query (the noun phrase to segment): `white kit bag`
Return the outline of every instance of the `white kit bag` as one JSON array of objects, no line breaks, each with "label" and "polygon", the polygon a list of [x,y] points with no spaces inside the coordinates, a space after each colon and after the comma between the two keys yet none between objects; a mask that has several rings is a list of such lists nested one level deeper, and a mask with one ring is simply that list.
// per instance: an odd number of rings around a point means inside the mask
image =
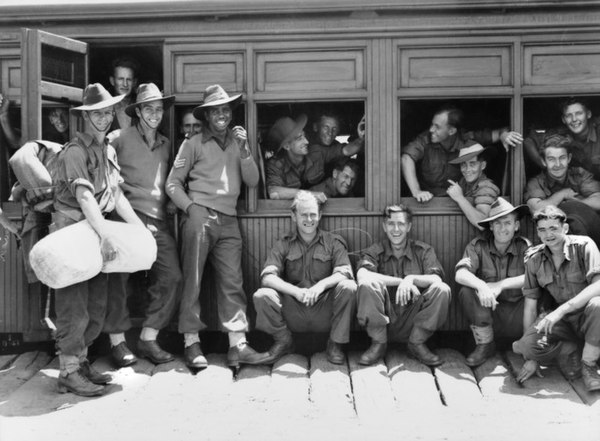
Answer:
[{"label": "white kit bag", "polygon": [[157,249],[156,242],[150,231],[144,227],[120,222],[106,221],[117,252],[114,260],[103,262],[100,238],[86,219],[77,223],[61,229],[48,235],[37,243],[32,249],[30,255],[30,263],[36,275],[41,282],[54,289],[63,288],[92,278],[100,272],[133,272],[150,269],[156,259]]}]

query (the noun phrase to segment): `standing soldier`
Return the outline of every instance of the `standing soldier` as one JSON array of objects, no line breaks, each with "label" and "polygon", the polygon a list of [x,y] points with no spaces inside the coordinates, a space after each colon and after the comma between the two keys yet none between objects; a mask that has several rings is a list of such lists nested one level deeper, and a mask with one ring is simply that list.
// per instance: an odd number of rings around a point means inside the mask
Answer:
[{"label": "standing soldier", "polygon": [[514,338],[522,335],[523,311],[524,299],[521,291],[524,281],[524,260],[525,252],[530,245],[529,239],[516,235],[520,227],[519,218],[528,211],[527,206],[523,205],[515,207],[501,197],[490,206],[489,217],[480,221],[479,226],[489,228],[491,234],[473,239],[467,246],[461,260],[457,263],[455,279],[457,283],[463,285],[459,292],[458,299],[462,308],[469,320],[476,344],[476,349],[465,359],[468,366],[478,366],[495,354],[494,335],[501,335]]},{"label": "standing soldier", "polygon": [[[135,125],[122,130],[112,144],[116,150],[123,180],[121,187],[138,216],[153,233],[157,244],[157,258],[149,272],[150,282],[148,289],[149,303],[137,347],[137,353],[155,363],[163,363],[173,360],[173,355],[161,349],[156,340],[159,330],[167,326],[176,308],[178,287],[181,277],[176,243],[169,231],[166,219],[166,209],[167,197],[165,191],[165,184],[171,161],[171,146],[169,140],[158,132],[164,113],[174,102],[174,96],[163,97],[156,84],[149,83],[138,86],[136,101],[125,108],[127,115],[137,117]],[[127,283],[130,273],[116,273],[109,276],[109,292],[107,314],[104,332],[109,333],[113,359],[118,366],[128,366],[137,360],[127,346],[124,333],[132,327],[127,307]]]},{"label": "standing soldier", "polygon": [[[107,229],[107,222],[103,217],[115,209],[120,217],[128,223],[143,225],[120,190],[121,179],[114,149],[107,142],[106,135],[114,116],[114,106],[123,96],[112,97],[101,84],[96,83],[85,87],[82,106],[71,109],[82,114],[85,128],[83,133],[78,132],[72,141],[64,147],[58,158],[58,180],[55,195],[55,211],[52,216],[54,229],[59,229],[86,219],[102,240],[104,260],[112,260],[117,256],[114,241]],[[56,343],[59,355],[60,373],[58,380],[59,392],[72,392],[78,395],[87,396],[101,395],[104,391],[103,385],[110,381],[110,376],[98,373],[90,365],[87,359],[87,349],[101,332],[106,314],[107,290],[107,274],[100,273],[89,280],[56,290],[55,302],[56,316]]]},{"label": "standing soldier", "polygon": [[236,367],[241,363],[259,364],[266,355],[255,352],[247,343],[245,333],[248,329],[246,310],[247,299],[243,289],[241,260],[242,250],[242,240],[236,215],[236,205],[241,189],[242,181],[251,188],[258,184],[259,172],[248,145],[246,130],[240,126],[230,127],[233,107],[241,101],[241,95],[230,97],[220,85],[213,85],[206,88],[204,95],[204,103],[194,109],[194,117],[204,121],[202,133],[183,141],[167,180],[167,192],[177,207],[183,211],[181,260],[183,267],[183,287],[179,318],[179,331],[184,334],[184,353],[186,364],[193,368],[207,367],[207,361],[202,352],[198,332],[207,327],[201,320],[200,301],[200,288],[207,259],[211,258],[215,278],[218,309],[221,327],[228,332],[230,348],[227,357],[228,365]]}]

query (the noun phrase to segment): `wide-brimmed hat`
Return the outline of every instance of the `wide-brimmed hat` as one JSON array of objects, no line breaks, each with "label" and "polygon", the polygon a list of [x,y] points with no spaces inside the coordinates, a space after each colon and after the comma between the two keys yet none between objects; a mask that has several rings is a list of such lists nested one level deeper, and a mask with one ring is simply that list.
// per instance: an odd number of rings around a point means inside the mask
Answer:
[{"label": "wide-brimmed hat", "polygon": [[518,218],[526,214],[529,210],[527,205],[520,205],[515,207],[512,204],[501,197],[498,197],[496,201],[490,206],[490,211],[487,218],[482,220],[478,222],[478,225],[485,228],[489,226],[490,222],[511,213],[516,212]]},{"label": "wide-brimmed hat", "polygon": [[163,104],[165,110],[169,108],[173,103],[175,99],[175,95],[163,96],[162,92],[158,88],[154,83],[145,83],[138,86],[136,94],[136,102],[132,103],[125,108],[125,113],[131,117],[135,116],[135,108],[142,104],[162,100]]},{"label": "wide-brimmed hat", "polygon": [[283,144],[297,136],[302,132],[307,122],[307,115],[302,114],[295,120],[290,117],[284,117],[277,119],[269,131],[267,138],[268,144],[273,147],[278,151]]},{"label": "wide-brimmed hat", "polygon": [[241,100],[242,96],[241,94],[230,96],[227,93],[220,85],[211,85],[204,90],[203,103],[193,109],[193,114],[195,118],[201,120],[203,116],[203,109],[208,107],[231,103],[232,107],[236,107]]},{"label": "wide-brimmed hat", "polygon": [[102,109],[113,105],[121,101],[126,95],[119,95],[114,97],[99,83],[93,83],[95,84],[90,84],[84,89],[81,106],[76,107],[69,109],[73,112],[96,110]]},{"label": "wide-brimmed hat", "polygon": [[447,162],[453,164],[457,164],[468,161],[478,156],[489,149],[483,147],[482,145],[477,143],[468,147],[463,148],[459,150],[459,155],[454,159]]}]

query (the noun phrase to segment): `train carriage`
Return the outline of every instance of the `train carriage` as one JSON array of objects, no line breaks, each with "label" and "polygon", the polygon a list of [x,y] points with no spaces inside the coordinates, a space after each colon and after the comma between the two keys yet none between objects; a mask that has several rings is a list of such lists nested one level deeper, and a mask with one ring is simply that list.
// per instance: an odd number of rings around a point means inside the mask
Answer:
[{"label": "train carriage", "polygon": [[[333,198],[326,204],[323,228],[340,233],[347,241],[353,256],[381,236],[380,211],[388,204],[401,201],[414,208],[413,236],[433,245],[453,286],[454,267],[468,241],[477,233],[451,198],[439,197],[424,205],[417,202],[403,186],[399,148],[429,126],[433,110],[449,100],[465,110],[470,128],[507,127],[523,133],[560,124],[559,101],[567,95],[586,95],[594,113],[600,112],[600,32],[600,2],[583,0],[574,2],[494,0],[381,0],[374,2],[351,0],[277,0],[203,0],[199,1],[92,2],[57,6],[26,2],[0,4],[0,88],[11,100],[11,119],[27,140],[41,137],[46,107],[76,104],[87,82],[108,83],[110,60],[119,55],[135,56],[141,63],[140,82],[152,81],[177,98],[161,129],[174,141],[179,137],[178,120],[185,108],[198,104],[207,85],[219,83],[230,93],[243,93],[245,103],[237,109],[233,119],[247,128],[255,159],[264,161],[269,151],[265,134],[278,116],[314,113],[325,107],[343,115],[343,135],[352,136],[359,120],[366,114],[367,127],[364,157],[359,158],[365,174],[353,198]],[[0,339],[2,345],[49,339],[49,331],[41,325],[46,295],[40,284],[27,285],[15,240],[6,236],[10,242],[0,266]],[[260,269],[273,242],[290,227],[288,201],[267,199],[264,178],[257,189],[246,189],[238,205],[244,245],[243,266],[246,294],[250,295],[258,286]],[[527,170],[521,146],[504,153],[502,148],[489,166],[505,198],[521,204]],[[21,221],[21,205],[9,201],[11,178],[8,167],[6,139],[1,139],[3,151],[0,160],[0,197],[3,211],[16,221]],[[467,322],[454,304],[444,330],[467,330]],[[216,305],[205,295],[207,323],[216,330]],[[143,292],[143,277],[138,278],[135,292]],[[530,225],[524,231],[533,239]],[[79,123],[73,118],[71,129]],[[204,289],[211,290],[210,279]]]}]

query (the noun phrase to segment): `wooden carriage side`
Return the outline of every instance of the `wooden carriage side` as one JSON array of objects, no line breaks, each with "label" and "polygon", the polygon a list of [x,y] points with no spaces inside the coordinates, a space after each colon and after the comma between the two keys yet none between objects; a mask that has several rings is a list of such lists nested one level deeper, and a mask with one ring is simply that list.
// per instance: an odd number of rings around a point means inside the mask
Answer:
[{"label": "wooden carriage side", "polygon": [[[244,93],[245,103],[236,117],[247,127],[250,140],[260,140],[275,111],[288,105],[294,111],[321,103],[367,115],[367,134],[364,164],[365,181],[359,198],[332,200],[326,207],[323,228],[341,233],[354,255],[381,236],[380,213],[385,205],[403,200],[415,210],[413,236],[433,245],[452,283],[455,266],[466,244],[477,233],[450,199],[444,197],[423,206],[401,192],[400,147],[414,133],[427,129],[434,108],[448,99],[468,108],[481,124],[500,124],[522,132],[534,124],[525,109],[543,109],[546,102],[556,103],[563,95],[593,95],[600,90],[600,41],[598,37],[600,5],[588,4],[570,8],[545,2],[528,2],[528,8],[507,0],[472,2],[470,9],[458,2],[382,2],[370,9],[353,2],[320,1],[291,8],[291,2],[262,1],[249,9],[244,1],[187,5],[156,2],[153,18],[141,6],[75,8],[67,15],[49,7],[32,10],[3,8],[4,19],[0,20],[0,59],[2,91],[24,109],[29,102],[21,99],[32,91],[21,82],[23,36],[18,28],[25,25],[87,42],[90,50],[89,81],[104,81],[109,54],[124,51],[150,55],[155,69],[152,77],[167,93],[176,95],[176,106],[167,114],[164,128],[174,141],[178,137],[177,118],[182,108],[199,103],[205,86],[219,82],[231,93]],[[259,284],[259,271],[273,242],[289,228],[288,202],[267,200],[262,187],[245,191],[239,205],[244,248],[243,265],[246,291],[249,297]],[[30,341],[49,336],[39,325],[42,304],[39,287],[26,285],[15,241],[11,239],[6,257],[0,264],[0,335]],[[504,195],[515,203],[522,202],[525,174],[522,150],[518,147],[493,166],[502,169]],[[9,202],[6,176],[0,186],[3,210],[14,219],[20,219],[20,206]],[[444,330],[466,330],[466,322],[454,303]],[[217,329],[214,301],[205,296],[210,329]],[[541,121],[554,126],[560,119],[551,111]],[[253,141],[253,152],[257,160],[262,152]],[[30,110],[24,110],[21,125],[31,116]],[[171,19],[155,18],[168,9]],[[533,239],[531,225],[525,225],[525,234]],[[5,159],[0,159],[3,174],[7,171]]]}]

